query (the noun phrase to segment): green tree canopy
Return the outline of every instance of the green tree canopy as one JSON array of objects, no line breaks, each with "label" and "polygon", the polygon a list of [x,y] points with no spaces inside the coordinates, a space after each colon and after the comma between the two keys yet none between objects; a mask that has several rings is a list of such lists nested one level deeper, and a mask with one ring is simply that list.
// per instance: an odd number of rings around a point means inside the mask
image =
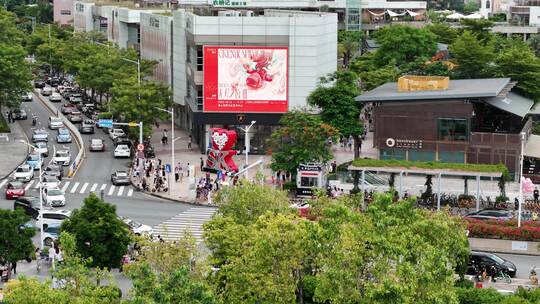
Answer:
[{"label": "green tree canopy", "polygon": [[446,44],[450,44],[454,42],[454,41],[457,37],[459,33],[457,29],[453,28],[450,27],[447,23],[441,22],[436,22],[438,23],[433,23],[426,26],[425,29],[436,35],[437,42]]},{"label": "green tree canopy", "polygon": [[273,132],[269,141],[270,143],[272,155],[272,162],[271,166],[274,171],[280,170],[289,172],[294,176],[296,173],[296,169],[300,163],[318,162],[325,163],[333,157],[328,143],[328,139],[337,136],[338,130],[322,121],[320,117],[312,114],[296,111],[285,113],[280,120],[281,127],[277,130]]},{"label": "green tree canopy", "polygon": [[0,42],[0,104],[15,108],[20,104],[21,97],[22,93],[30,89],[31,74],[29,65],[25,59],[26,54],[23,48],[19,45],[11,45]]},{"label": "green tree canopy", "polygon": [[478,39],[482,41],[484,44],[489,42],[494,36],[490,31],[494,24],[494,22],[490,20],[484,19],[464,19],[459,20],[465,31],[469,31],[477,35]]},{"label": "green tree canopy", "polygon": [[493,47],[491,43],[485,45],[479,40],[477,35],[469,31],[465,31],[462,35],[458,37],[450,47],[450,53],[454,62],[458,67],[454,70],[459,78],[467,78],[472,79],[485,77],[490,75],[489,66],[492,61],[493,61],[494,53]]},{"label": "green tree canopy", "polygon": [[540,34],[533,34],[535,35],[531,35],[531,36],[527,41],[529,45],[532,49],[535,52],[536,56],[540,56]]},{"label": "green tree canopy", "polygon": [[378,66],[384,66],[392,62],[399,66],[400,65],[414,60],[419,57],[430,58],[436,52],[437,48],[436,42],[437,36],[426,29],[415,28],[410,26],[400,25],[393,25],[384,27],[377,32],[375,38],[380,46],[376,53],[376,57]]},{"label": "green tree canopy", "polygon": [[34,236],[35,232],[34,228],[23,226],[31,219],[20,209],[14,211],[2,209],[0,209],[0,265],[3,265],[25,259],[31,256],[34,250],[34,246],[32,242],[32,237]]},{"label": "green tree canopy", "polygon": [[98,198],[95,194],[91,194],[89,197],[85,198],[83,206],[79,209],[74,210],[72,216],[62,224],[62,230],[70,233],[75,237],[77,250],[82,256],[82,258],[91,258],[91,265],[103,268],[115,268],[120,266],[122,257],[127,251],[127,247],[130,241],[129,230],[123,221],[117,217],[115,206],[107,203]]},{"label": "green tree canopy", "polygon": [[350,60],[360,49],[363,37],[363,33],[358,31],[354,31],[338,30],[338,50],[341,56],[343,56],[343,65],[348,68]]},{"label": "green tree canopy", "polygon": [[496,75],[502,77],[508,77],[517,82],[517,89],[524,95],[538,101],[540,100],[540,60],[528,46],[523,45],[509,48],[502,51],[497,57],[495,61],[496,67]]}]

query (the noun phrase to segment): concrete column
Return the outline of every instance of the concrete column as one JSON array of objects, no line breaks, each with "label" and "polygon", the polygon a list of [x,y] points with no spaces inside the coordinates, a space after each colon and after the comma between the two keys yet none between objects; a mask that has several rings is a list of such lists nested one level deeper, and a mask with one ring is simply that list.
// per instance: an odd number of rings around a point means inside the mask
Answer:
[{"label": "concrete column", "polygon": [[441,179],[442,175],[440,172],[438,175],[438,185],[437,202],[437,208],[438,212],[440,210],[441,200]]},{"label": "concrete column", "polygon": [[479,209],[480,199],[480,177],[478,174],[476,178],[477,184],[477,189],[476,193],[477,191],[476,200],[476,211],[480,210]]}]

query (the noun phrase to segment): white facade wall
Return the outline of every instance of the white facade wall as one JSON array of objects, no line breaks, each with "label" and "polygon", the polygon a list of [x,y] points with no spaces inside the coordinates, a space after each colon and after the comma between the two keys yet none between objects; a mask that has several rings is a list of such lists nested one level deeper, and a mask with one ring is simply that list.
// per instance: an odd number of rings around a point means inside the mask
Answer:
[{"label": "white facade wall", "polygon": [[534,26],[540,26],[540,7],[536,6],[531,6],[530,9],[529,21],[529,25]]},{"label": "white facade wall", "polygon": [[[277,0],[273,1],[269,0],[180,0],[180,4],[191,4],[208,5],[216,7],[243,8],[317,8],[325,5],[333,9],[342,9],[346,8],[346,0],[325,1],[307,0]],[[427,5],[427,1],[398,1],[376,0],[365,0],[361,1],[361,8],[400,9],[426,9]]]},{"label": "white facade wall", "polygon": [[[198,16],[190,13],[186,13],[180,10],[173,15],[175,26],[173,55],[175,59],[187,51],[176,42],[178,33],[184,31],[194,36],[196,44],[210,45],[263,46],[287,46],[289,54],[289,110],[306,106],[306,100],[311,91],[315,88],[320,77],[337,70],[337,14],[329,13],[266,11],[263,17]],[[192,72],[190,68],[174,65],[174,72],[175,84],[184,83],[188,73]],[[185,89],[178,94],[175,87],[175,101],[184,99]],[[203,74],[195,71],[198,80],[197,74]]]},{"label": "white facade wall", "polygon": [[74,13],[73,20],[74,18],[73,25],[75,31],[86,32],[94,30],[94,25],[92,13],[92,6],[94,6],[94,3],[89,3],[78,1],[74,2]]},{"label": "white facade wall", "polygon": [[73,23],[74,0],[53,0],[53,17],[54,22],[60,25],[68,25]]},{"label": "white facade wall", "polygon": [[172,17],[156,14],[146,13],[142,12],[140,16],[140,24],[141,36],[140,53],[142,58],[158,62],[153,75],[154,79],[158,80],[170,86],[172,84],[171,77],[171,66],[172,28]]},{"label": "white facade wall", "polygon": [[187,74],[188,70],[186,64],[187,59],[186,56],[186,23],[187,13],[183,10],[173,11],[173,39],[172,43],[173,61],[173,67],[172,71],[173,75],[173,83],[172,87],[173,91],[173,101],[177,104],[184,106],[186,105],[185,99]]}]

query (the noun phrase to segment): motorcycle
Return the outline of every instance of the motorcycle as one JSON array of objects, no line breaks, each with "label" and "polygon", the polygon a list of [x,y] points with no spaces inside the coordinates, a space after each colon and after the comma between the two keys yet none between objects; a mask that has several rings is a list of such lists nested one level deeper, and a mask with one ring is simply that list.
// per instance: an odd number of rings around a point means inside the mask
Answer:
[{"label": "motorcycle", "polygon": [[32,126],[36,126],[37,122],[37,117],[34,115],[33,114],[32,121]]}]

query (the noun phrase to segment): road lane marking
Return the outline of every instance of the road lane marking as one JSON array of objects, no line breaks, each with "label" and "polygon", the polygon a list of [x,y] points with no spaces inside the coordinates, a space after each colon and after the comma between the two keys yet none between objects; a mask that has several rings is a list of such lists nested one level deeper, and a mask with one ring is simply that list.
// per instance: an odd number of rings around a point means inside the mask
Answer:
[{"label": "road lane marking", "polygon": [[96,189],[98,185],[97,183],[94,183],[90,190],[90,192],[94,192]]},{"label": "road lane marking", "polygon": [[34,180],[32,180],[25,186],[24,190],[25,188],[25,191],[29,191],[28,190],[34,182]]},{"label": "road lane marking", "polygon": [[75,182],[75,183],[70,192],[71,193],[75,193],[75,192],[78,187],[80,183],[79,182]]},{"label": "road lane marking", "polygon": [[0,188],[4,186],[4,185],[8,180],[9,179],[4,179],[0,184]]},{"label": "road lane marking", "polygon": [[102,191],[106,189],[107,185],[108,184],[102,184],[101,189],[100,187],[100,191]]},{"label": "road lane marking", "polygon": [[121,196],[122,195],[125,187],[123,186],[122,185],[119,189],[118,194],[116,195]]},{"label": "road lane marking", "polygon": [[133,190],[134,189],[130,188],[127,193],[127,196],[132,196],[133,192]]},{"label": "road lane marking", "polygon": [[82,194],[84,193],[89,184],[90,183],[85,183],[82,187],[79,193]]},{"label": "road lane marking", "polygon": [[65,193],[70,184],[69,180],[68,182],[65,183],[61,189],[64,193]]},{"label": "road lane marking", "polygon": [[113,184],[109,190],[108,194],[110,197],[113,193],[115,189],[115,187]]}]

